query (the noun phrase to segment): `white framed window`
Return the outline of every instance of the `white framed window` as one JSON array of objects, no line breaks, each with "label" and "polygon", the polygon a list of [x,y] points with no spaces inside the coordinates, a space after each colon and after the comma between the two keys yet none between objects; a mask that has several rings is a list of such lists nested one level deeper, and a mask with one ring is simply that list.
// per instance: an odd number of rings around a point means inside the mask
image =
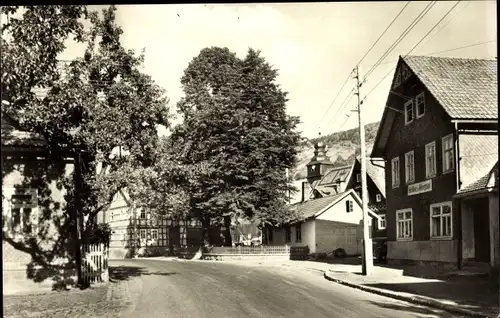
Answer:
[{"label": "white framed window", "polygon": [[454,149],[453,138],[453,134],[450,134],[442,138],[442,147],[443,173],[453,171],[454,167]]},{"label": "white framed window", "polygon": [[382,200],[381,194],[376,194],[376,202],[381,202]]},{"label": "white framed window", "polygon": [[295,241],[297,242],[301,242],[301,226],[300,224],[295,226],[295,232],[296,236]]},{"label": "white framed window", "polygon": [[413,105],[413,99],[408,101],[404,103],[405,117],[405,124],[408,124],[412,122],[414,118]]},{"label": "white framed window", "polygon": [[447,201],[449,202],[444,202],[430,205],[430,220],[431,234],[431,238],[452,238],[452,201]]},{"label": "white framed window", "polygon": [[436,160],[435,141],[434,141],[425,145],[425,149],[426,167],[426,177],[429,178],[436,176]]},{"label": "white framed window", "polygon": [[392,187],[395,188],[399,186],[400,182],[400,174],[399,157],[396,157],[391,160],[391,169]]},{"label": "white framed window", "polygon": [[415,173],[414,156],[414,152],[413,150],[405,154],[405,179],[407,184],[409,183],[413,183],[415,180]]},{"label": "white framed window", "polygon": [[416,114],[416,118],[421,118],[425,113],[425,98],[424,91],[416,96],[415,102]]},{"label": "white framed window", "polygon": [[379,230],[383,230],[386,229],[386,215],[384,214],[380,214],[379,217],[378,228]]},{"label": "white framed window", "polygon": [[146,219],[147,216],[145,211],[143,210],[140,211],[140,217],[139,215],[140,219]]},{"label": "white framed window", "polygon": [[141,229],[140,232],[140,238],[141,240],[145,240],[147,236],[146,234],[147,234],[146,230],[145,229]]},{"label": "white framed window", "polygon": [[412,208],[408,209],[396,210],[396,222],[397,226],[396,228],[397,236],[397,240],[413,240],[413,222]]},{"label": "white framed window", "polygon": [[10,192],[6,199],[6,204],[4,208],[4,221],[3,228],[15,234],[34,235],[38,232],[38,194],[37,189],[27,188],[17,188],[4,189]]},{"label": "white framed window", "polygon": [[356,175],[356,180],[357,182],[361,182],[361,175],[362,174],[358,173]]},{"label": "white framed window", "polygon": [[344,201],[346,202],[346,212],[348,213],[353,212],[353,201],[349,200]]}]

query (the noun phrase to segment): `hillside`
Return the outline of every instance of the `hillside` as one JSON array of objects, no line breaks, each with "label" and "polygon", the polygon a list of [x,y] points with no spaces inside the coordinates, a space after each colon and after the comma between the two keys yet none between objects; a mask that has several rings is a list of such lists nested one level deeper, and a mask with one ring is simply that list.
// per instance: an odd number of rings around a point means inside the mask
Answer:
[{"label": "hillside", "polygon": [[[327,154],[332,162],[337,166],[344,166],[352,163],[356,155],[360,154],[359,139],[359,132],[358,128],[335,133],[308,140],[299,149],[296,168],[293,172],[294,179],[298,180],[306,177],[306,166],[314,154],[314,143],[321,141],[327,146]],[[365,125],[365,133],[367,154],[370,153],[374,142],[379,125],[379,121]]]}]

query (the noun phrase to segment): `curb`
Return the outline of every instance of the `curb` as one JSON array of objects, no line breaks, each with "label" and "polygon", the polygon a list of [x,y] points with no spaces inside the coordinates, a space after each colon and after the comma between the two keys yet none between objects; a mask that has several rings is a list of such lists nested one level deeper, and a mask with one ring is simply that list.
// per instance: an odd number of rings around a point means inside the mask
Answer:
[{"label": "curb", "polygon": [[485,314],[476,312],[466,309],[459,308],[453,305],[446,304],[435,300],[431,298],[420,296],[406,296],[393,292],[383,290],[375,288],[352,283],[332,277],[325,270],[324,274],[324,278],[330,281],[353,288],[379,295],[415,304],[420,305],[431,307],[444,310],[451,313],[456,314],[465,315],[469,317],[487,318],[491,317]]}]

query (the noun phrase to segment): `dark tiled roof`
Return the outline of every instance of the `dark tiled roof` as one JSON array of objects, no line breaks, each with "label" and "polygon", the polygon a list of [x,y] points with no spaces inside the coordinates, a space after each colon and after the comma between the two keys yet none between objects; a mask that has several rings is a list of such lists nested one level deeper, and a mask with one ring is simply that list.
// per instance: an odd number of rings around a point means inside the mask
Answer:
[{"label": "dark tiled roof", "polygon": [[[371,158],[374,160],[370,160],[369,157],[366,161],[367,165],[367,174],[375,184],[381,193],[384,197],[386,196],[385,181],[385,163],[383,159],[375,158]],[[355,159],[360,163],[360,158],[359,156]]]},{"label": "dark tiled roof", "polygon": [[498,160],[497,162],[493,168],[486,174],[481,177],[475,181],[464,187],[458,192],[459,194],[472,192],[482,190],[489,188],[494,188],[494,187],[498,188]]},{"label": "dark tiled roof", "polygon": [[335,184],[338,178],[340,181],[346,181],[347,177],[348,177],[351,170],[352,170],[352,166],[343,166],[345,167],[341,167],[333,168],[327,171],[327,172],[319,182],[318,185],[322,185]]},{"label": "dark tiled roof", "polygon": [[315,199],[304,202],[295,204],[294,203],[293,208],[296,208],[299,215],[306,219],[312,217],[316,214],[346,194],[346,192],[342,193]]},{"label": "dark tiled roof", "polygon": [[420,56],[407,56],[402,58],[411,69],[418,77],[449,115],[454,119],[498,119],[498,114],[497,60],[440,57]]},{"label": "dark tiled roof", "polygon": [[372,211],[376,213],[386,212],[386,205],[381,202],[377,202],[375,203],[368,203],[368,208]]},{"label": "dark tiled roof", "polygon": [[498,135],[460,135],[459,140],[459,150],[461,158],[460,163],[460,172],[461,188],[464,189],[488,173],[498,160]]}]

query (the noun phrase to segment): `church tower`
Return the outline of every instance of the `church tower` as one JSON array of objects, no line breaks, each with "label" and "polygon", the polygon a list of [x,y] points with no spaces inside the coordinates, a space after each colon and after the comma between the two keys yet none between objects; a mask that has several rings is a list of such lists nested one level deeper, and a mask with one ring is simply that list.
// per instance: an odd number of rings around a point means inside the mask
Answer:
[{"label": "church tower", "polygon": [[328,169],[332,168],[333,164],[330,160],[326,154],[326,146],[323,142],[319,141],[315,143],[314,148],[315,148],[314,155],[311,160],[307,165],[307,177],[308,183],[312,185],[313,181],[320,180],[324,176]]}]

